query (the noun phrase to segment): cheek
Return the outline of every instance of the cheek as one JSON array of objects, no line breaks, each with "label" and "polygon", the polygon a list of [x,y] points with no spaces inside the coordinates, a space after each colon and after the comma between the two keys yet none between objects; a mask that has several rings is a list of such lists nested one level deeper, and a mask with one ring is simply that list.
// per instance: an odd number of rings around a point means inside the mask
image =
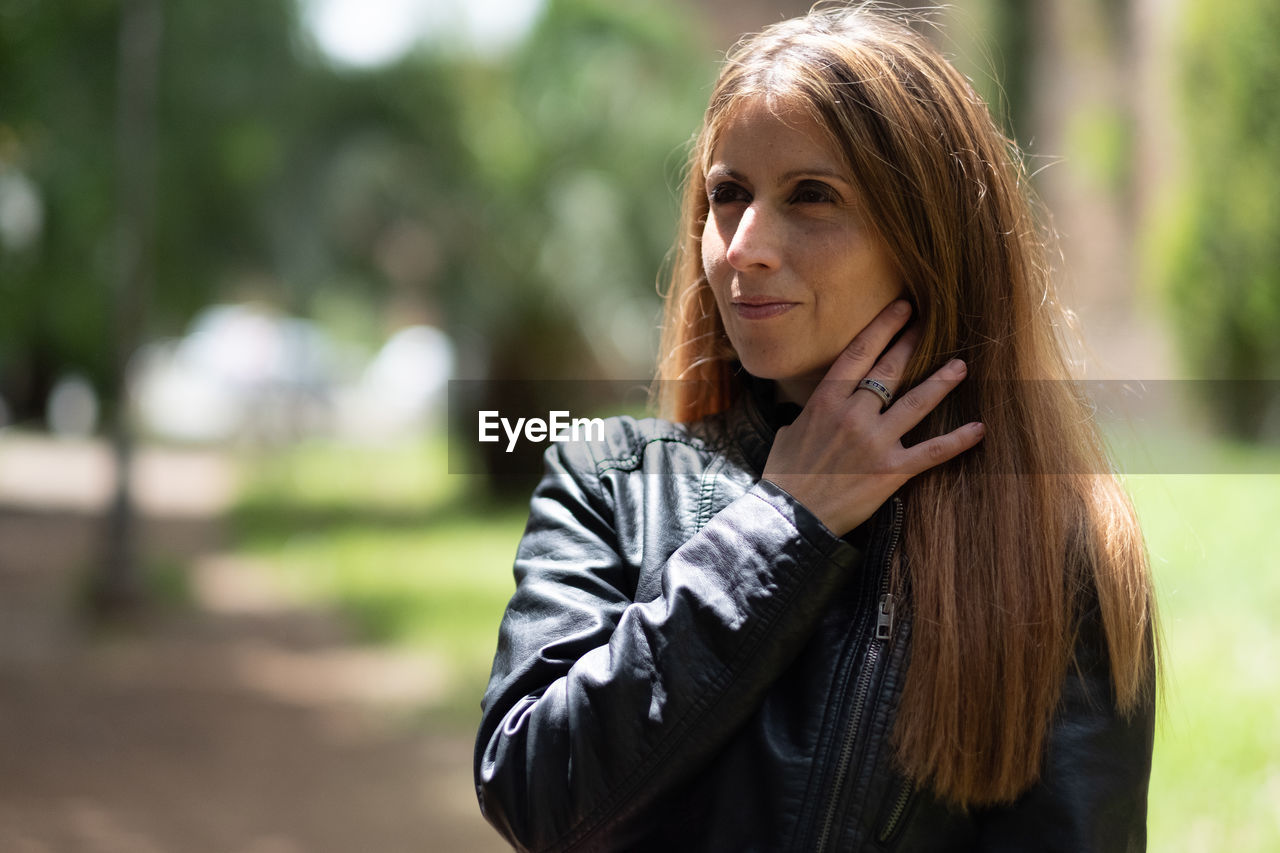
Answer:
[{"label": "cheek", "polygon": [[718,232],[713,223],[712,219],[708,217],[702,230],[701,242],[701,257],[704,274],[711,280],[714,270],[718,269],[723,262],[724,249],[719,239]]},{"label": "cheek", "polygon": [[723,303],[731,277],[725,251],[725,247],[719,236],[717,229],[710,224],[705,228],[701,244],[701,256],[703,273],[709,283],[718,303]]}]

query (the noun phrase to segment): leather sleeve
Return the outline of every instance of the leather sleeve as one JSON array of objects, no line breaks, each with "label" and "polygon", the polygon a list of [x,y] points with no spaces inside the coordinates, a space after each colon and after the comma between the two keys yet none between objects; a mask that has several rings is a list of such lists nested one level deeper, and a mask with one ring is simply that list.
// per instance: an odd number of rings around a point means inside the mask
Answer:
[{"label": "leather sleeve", "polygon": [[485,695],[473,769],[482,812],[508,840],[524,851],[625,846],[628,820],[703,766],[752,712],[767,689],[799,651],[835,590],[861,559],[861,553],[829,532],[816,518],[776,486],[762,481],[724,508],[661,565],[661,595],[643,603],[632,601],[628,567],[619,552],[616,517],[645,512],[644,506],[615,506],[618,496],[604,492],[588,451],[567,444],[551,446],[546,455],[547,472],[532,498],[530,518],[515,561],[516,591],[503,618],[491,681]]},{"label": "leather sleeve", "polygon": [[[1129,717],[1121,716],[1116,709],[1102,626],[1096,609],[1085,615],[1076,645],[1076,665],[1070,670],[1052,727],[1041,779],[1012,806],[990,811],[979,818],[981,842],[977,849],[991,853],[1033,850],[1049,853],[1137,853],[1146,849],[1146,812],[1154,730],[1155,702],[1147,702]],[[1154,686],[1149,686],[1148,696],[1154,696]]]}]

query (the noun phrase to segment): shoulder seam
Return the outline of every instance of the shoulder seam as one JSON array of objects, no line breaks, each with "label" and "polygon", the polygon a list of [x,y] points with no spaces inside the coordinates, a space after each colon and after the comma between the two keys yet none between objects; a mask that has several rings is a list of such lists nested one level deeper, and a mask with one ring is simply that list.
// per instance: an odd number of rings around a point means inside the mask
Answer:
[{"label": "shoulder seam", "polygon": [[648,437],[630,454],[602,459],[596,463],[596,473],[602,473],[608,470],[615,470],[632,471],[641,467],[645,451],[649,445],[656,443],[671,443],[684,445],[698,451],[713,454],[717,451],[700,440],[673,435]]}]

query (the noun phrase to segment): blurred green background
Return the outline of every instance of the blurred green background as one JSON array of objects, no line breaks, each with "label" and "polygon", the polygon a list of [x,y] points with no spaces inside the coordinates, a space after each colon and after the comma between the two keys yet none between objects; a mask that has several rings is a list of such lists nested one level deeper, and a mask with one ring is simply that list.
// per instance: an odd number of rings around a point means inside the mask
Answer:
[{"label": "blurred green background", "polygon": [[[0,718],[28,729],[20,750],[0,751],[0,849],[356,850],[493,849],[470,794],[469,742],[522,527],[531,478],[489,475],[486,457],[449,471],[448,379],[645,381],[657,344],[658,284],[675,225],[680,170],[722,53],[741,34],[805,10],[809,3],[730,0],[0,0]],[[1083,376],[1126,383],[1152,379],[1172,400],[1120,461],[1150,541],[1169,652],[1149,833],[1153,851],[1280,850],[1280,1],[1240,0],[969,0],[933,13],[945,52],[973,79],[1013,135],[1062,236],[1058,286],[1076,312]],[[218,697],[216,713],[192,711],[190,696]],[[218,827],[203,823],[197,799],[215,803]],[[1133,424],[1108,427],[1131,446]],[[1162,447],[1157,464],[1126,463]]]}]

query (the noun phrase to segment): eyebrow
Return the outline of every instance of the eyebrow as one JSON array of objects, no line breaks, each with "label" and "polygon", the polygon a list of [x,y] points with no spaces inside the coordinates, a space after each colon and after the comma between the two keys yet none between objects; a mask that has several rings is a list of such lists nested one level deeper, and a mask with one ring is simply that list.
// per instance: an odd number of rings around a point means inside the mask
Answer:
[{"label": "eyebrow", "polygon": [[[786,184],[797,178],[806,177],[819,177],[837,180],[852,187],[852,180],[842,172],[822,167],[809,167],[790,170],[779,176],[778,185]],[[709,169],[706,176],[707,180],[722,176],[741,181],[747,180],[743,174],[731,168],[721,165],[717,165]]]}]

